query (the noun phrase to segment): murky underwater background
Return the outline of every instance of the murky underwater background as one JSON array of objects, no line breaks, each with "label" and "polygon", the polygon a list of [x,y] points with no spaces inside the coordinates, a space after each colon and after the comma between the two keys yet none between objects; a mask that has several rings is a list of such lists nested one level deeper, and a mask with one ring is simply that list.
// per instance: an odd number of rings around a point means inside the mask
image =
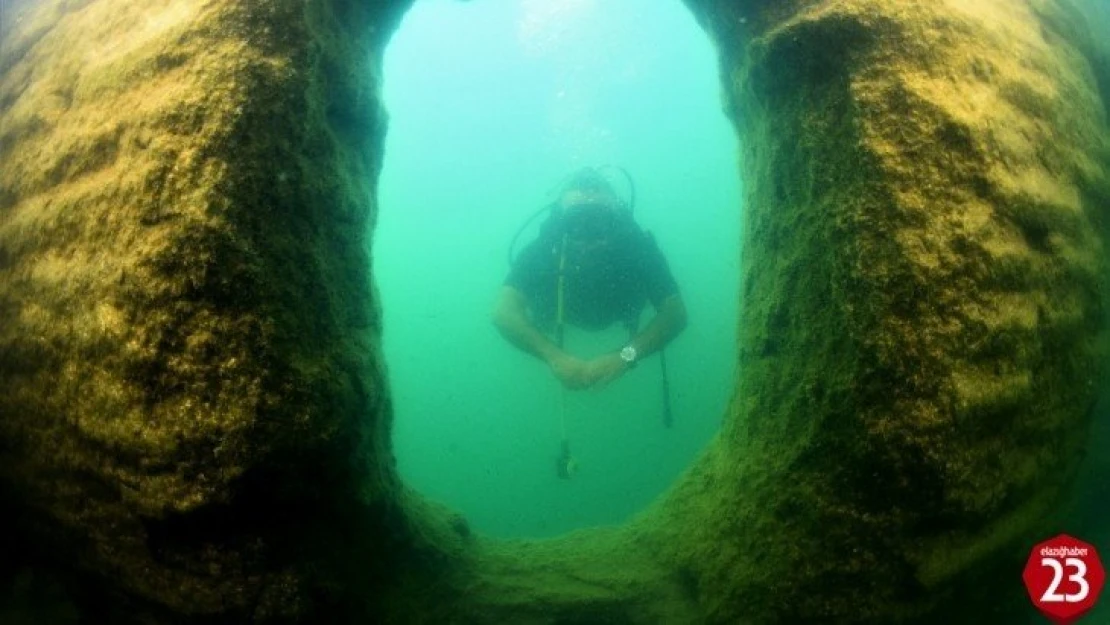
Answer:
[{"label": "murky underwater background", "polygon": [[[707,37],[680,1],[605,0],[552,2],[536,0],[461,3],[448,0],[420,0],[412,7],[386,51],[383,91],[391,119],[379,189],[380,212],[371,253],[384,310],[384,344],[395,408],[393,443],[402,477],[420,492],[463,513],[477,531],[499,536],[547,536],[584,526],[622,522],[662,492],[695,457],[718,428],[733,384],[739,280],[739,187],[735,133],[722,111],[715,53]],[[489,320],[492,305],[507,271],[509,240],[567,172],[584,165],[623,165],[635,180],[637,222],[654,233],[680,286],[691,318],[687,330],[666,350],[675,424],[664,429],[659,358],[650,358],[607,389],[570,393],[567,414],[568,437],[581,469],[573,481],[558,480],[554,468],[560,440],[559,387],[545,365],[504,342]],[[581,356],[620,348],[628,335],[616,326],[604,333],[568,332],[568,347]],[[517,250],[534,237],[534,226],[523,233]],[[613,175],[618,191],[627,193],[622,177]]]}]

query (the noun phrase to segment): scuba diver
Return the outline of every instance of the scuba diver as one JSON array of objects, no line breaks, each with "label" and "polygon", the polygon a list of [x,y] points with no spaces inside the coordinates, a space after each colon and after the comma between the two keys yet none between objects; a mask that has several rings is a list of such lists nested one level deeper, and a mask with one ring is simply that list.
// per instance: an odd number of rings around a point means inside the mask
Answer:
[{"label": "scuba diver", "polygon": [[[535,214],[550,212],[536,239],[525,247],[514,260],[510,249],[511,268],[500,291],[493,315],[494,325],[511,344],[544,362],[565,389],[577,390],[602,386],[622,376],[642,359],[662,349],[684,329],[687,320],[686,309],[668,264],[652,237],[633,221],[634,190],[629,176],[630,202],[623,202],[600,169],[584,168],[570,175],[559,189],[556,201]],[[563,331],[566,323],[590,331],[605,329],[615,323],[622,323],[629,329],[629,341],[596,358],[585,360],[568,353],[563,346]],[[641,311],[649,301],[656,313],[641,331],[638,326]]]}]

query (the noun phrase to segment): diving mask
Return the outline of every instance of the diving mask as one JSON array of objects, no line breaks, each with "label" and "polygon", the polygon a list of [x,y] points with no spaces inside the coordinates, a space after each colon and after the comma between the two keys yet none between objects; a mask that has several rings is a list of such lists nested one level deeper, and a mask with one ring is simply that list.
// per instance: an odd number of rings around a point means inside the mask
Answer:
[{"label": "diving mask", "polygon": [[583,240],[589,240],[606,238],[615,231],[619,217],[616,211],[611,205],[604,203],[579,203],[566,208],[565,213],[566,232],[572,238]]}]

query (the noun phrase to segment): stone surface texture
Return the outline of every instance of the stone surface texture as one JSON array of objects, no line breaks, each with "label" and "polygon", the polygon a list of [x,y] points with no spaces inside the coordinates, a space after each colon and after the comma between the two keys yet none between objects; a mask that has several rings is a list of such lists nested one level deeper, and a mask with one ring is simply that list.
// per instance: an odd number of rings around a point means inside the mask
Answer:
[{"label": "stone surface texture", "polygon": [[0,582],[20,597],[0,617],[117,623],[582,623],[1017,622],[1030,608],[1012,574],[1034,541],[1059,528],[1077,475],[1089,482],[1105,462],[1082,466],[1106,366],[1110,227],[1109,72],[1084,21],[1062,0],[686,0],[719,50],[725,109],[738,129],[745,191],[742,302],[736,389],[719,436],[668,493],[626,526],[582,531],[549,541],[496,541],[469,533],[465,520],[407,491],[394,472],[389,438],[391,414],[369,252],[383,133],[378,61],[407,1],[51,0],[9,8],[0,21],[0,498],[6,511],[0,542]]},{"label": "stone surface texture", "polygon": [[[811,2],[689,2],[720,48],[727,107],[740,133],[746,200],[739,380],[731,412],[718,442],[665,503],[667,545],[691,573],[712,622],[936,622],[946,616],[1001,623],[1029,608],[1023,589],[1007,576],[1035,539],[1060,527],[1059,510],[1084,455],[1106,359],[1107,229],[1110,218],[1110,156],[1101,70],[1087,25],[1064,2],[842,1]],[[695,526],[704,537],[692,543],[679,532]]]},{"label": "stone surface texture", "polygon": [[28,3],[4,20],[0,66],[0,485],[20,539],[75,577],[71,590],[83,614],[103,613],[106,621],[224,618],[230,623],[358,613],[358,583],[381,570],[378,533],[397,495],[388,442],[390,406],[378,350],[379,318],[369,281],[366,239],[384,124],[377,96],[377,57],[400,12],[388,3],[170,0],[150,2],[96,0]]}]

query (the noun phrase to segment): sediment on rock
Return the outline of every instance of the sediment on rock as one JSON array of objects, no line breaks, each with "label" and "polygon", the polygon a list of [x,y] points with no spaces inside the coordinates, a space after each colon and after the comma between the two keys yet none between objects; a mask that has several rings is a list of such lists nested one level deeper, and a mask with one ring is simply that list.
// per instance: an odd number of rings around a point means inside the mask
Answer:
[{"label": "sediment on rock", "polygon": [[379,537],[402,532],[393,500],[397,485],[388,444],[390,409],[378,343],[379,318],[370,284],[366,239],[385,123],[377,100],[377,58],[404,4],[173,1],[151,4],[98,0],[30,4],[5,33],[0,90],[0,381],[0,482],[27,522],[18,529],[37,546],[36,558],[65,570],[82,611],[116,623],[128,619],[170,622],[206,618],[268,621],[343,619],[368,612],[374,585],[385,573],[392,544]]}]

